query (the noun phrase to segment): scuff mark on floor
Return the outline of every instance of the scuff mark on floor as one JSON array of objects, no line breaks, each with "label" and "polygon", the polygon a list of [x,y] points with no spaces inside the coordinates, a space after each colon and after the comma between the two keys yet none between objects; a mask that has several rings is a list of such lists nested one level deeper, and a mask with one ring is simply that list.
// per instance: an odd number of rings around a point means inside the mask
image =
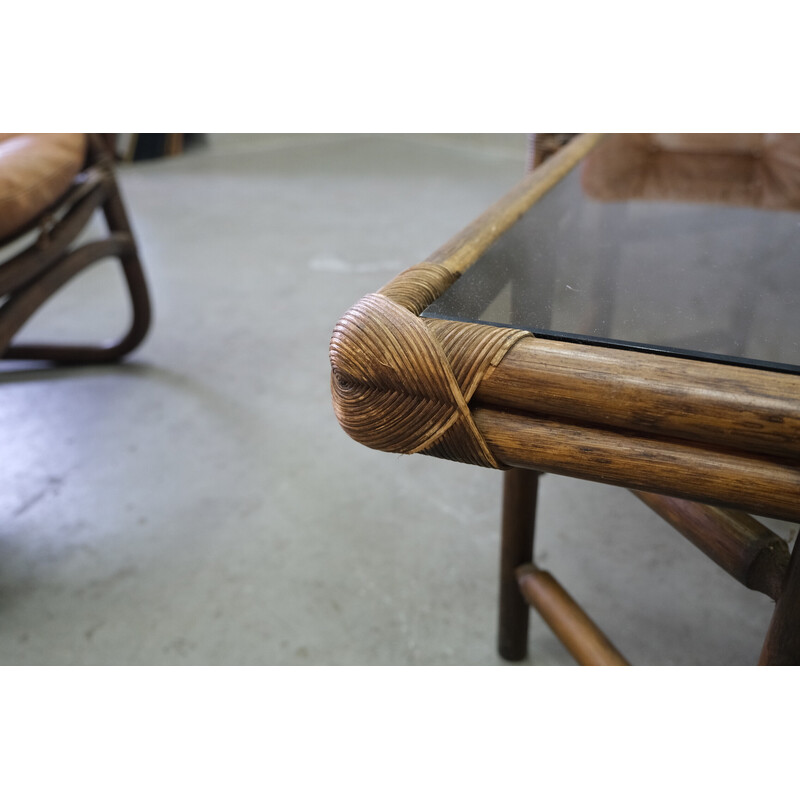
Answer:
[{"label": "scuff mark on floor", "polygon": [[12,512],[12,517],[17,518],[35,506],[50,493],[56,493],[63,483],[63,479],[57,476],[49,476],[44,487],[26,500]]}]

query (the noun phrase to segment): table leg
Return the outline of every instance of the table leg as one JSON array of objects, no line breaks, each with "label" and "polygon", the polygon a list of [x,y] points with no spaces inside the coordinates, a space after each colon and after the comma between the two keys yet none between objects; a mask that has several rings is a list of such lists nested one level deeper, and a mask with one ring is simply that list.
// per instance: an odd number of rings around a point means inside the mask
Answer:
[{"label": "table leg", "polygon": [[791,555],[782,593],[778,599],[762,649],[758,665],[800,665],[800,548],[796,542]]},{"label": "table leg", "polygon": [[527,651],[529,607],[520,590],[516,572],[518,567],[532,562],[536,507],[539,476],[538,472],[520,469],[509,469],[504,475],[500,585],[498,651],[503,658],[512,662],[525,658]]}]

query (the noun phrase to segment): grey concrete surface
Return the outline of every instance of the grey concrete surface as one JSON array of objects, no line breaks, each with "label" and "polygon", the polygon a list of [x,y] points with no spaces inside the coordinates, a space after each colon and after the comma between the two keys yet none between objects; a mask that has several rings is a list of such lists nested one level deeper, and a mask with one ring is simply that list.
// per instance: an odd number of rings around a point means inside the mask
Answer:
[{"label": "grey concrete surface", "polygon": [[[399,664],[502,665],[495,652],[500,474],[422,457],[401,457],[369,451],[345,437],[330,407],[327,350],[331,327],[351,303],[434,250],[511,187],[524,169],[525,136],[215,135],[178,158],[124,165],[119,175],[150,282],[155,307],[154,328],[143,346],[120,366],[54,370],[34,365],[4,365],[0,377],[0,664]],[[585,606],[628,658],[640,664],[753,664],[773,604],[740,586],[622,489],[546,476],[540,502],[538,556]],[[126,309],[116,270],[102,264],[79,278],[32,321],[26,336],[107,336],[122,328]],[[530,665],[568,665],[574,662],[542,622],[532,617]]]}]

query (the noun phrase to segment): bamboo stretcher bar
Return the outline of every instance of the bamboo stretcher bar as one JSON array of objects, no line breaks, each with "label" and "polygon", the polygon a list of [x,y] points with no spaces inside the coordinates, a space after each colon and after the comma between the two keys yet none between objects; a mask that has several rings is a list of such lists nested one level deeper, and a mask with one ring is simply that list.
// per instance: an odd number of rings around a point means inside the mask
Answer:
[{"label": "bamboo stretcher bar", "polygon": [[763,593],[776,600],[780,596],[789,562],[789,549],[787,543],[773,532],[747,514],[652,493],[633,491],[635,495],[738,581],[749,588]]},{"label": "bamboo stretcher bar", "polygon": [[624,431],[586,426],[563,421],[478,406],[472,411],[476,426],[497,459],[506,465],[624,486],[628,488],[667,494],[699,502],[726,506],[765,516],[792,521],[800,519],[800,466],[785,460],[754,456],[720,448],[694,446],[688,442],[631,434]]},{"label": "bamboo stretcher bar", "polygon": [[529,563],[516,571],[522,593],[531,606],[537,611],[577,661],[584,665],[609,666],[620,666],[629,665],[626,660],[591,619],[550,573],[541,570]]}]

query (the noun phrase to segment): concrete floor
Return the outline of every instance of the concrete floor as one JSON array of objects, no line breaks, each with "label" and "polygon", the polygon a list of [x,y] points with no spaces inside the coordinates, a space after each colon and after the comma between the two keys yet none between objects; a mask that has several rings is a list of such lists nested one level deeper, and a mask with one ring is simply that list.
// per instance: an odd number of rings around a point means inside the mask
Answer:
[{"label": "concrete floor", "polygon": [[[328,340],[335,321],[354,301],[434,250],[507,190],[522,175],[525,136],[212,136],[179,158],[122,166],[119,174],[154,296],[155,325],[144,345],[121,366],[59,370],[9,364],[1,374],[0,433],[0,662],[4,664],[453,664],[502,664],[494,651],[500,474],[422,457],[402,457],[370,451],[348,439],[336,423],[329,400]],[[632,661],[641,664],[749,664],[755,662],[773,603],[738,585],[624,490],[547,475],[540,500],[538,555]],[[29,325],[30,336],[108,335],[121,329],[125,301],[115,270],[99,267],[80,277]],[[542,622],[531,618],[531,664],[568,665],[574,662]],[[792,538],[797,526],[783,526],[781,532]]]}]

